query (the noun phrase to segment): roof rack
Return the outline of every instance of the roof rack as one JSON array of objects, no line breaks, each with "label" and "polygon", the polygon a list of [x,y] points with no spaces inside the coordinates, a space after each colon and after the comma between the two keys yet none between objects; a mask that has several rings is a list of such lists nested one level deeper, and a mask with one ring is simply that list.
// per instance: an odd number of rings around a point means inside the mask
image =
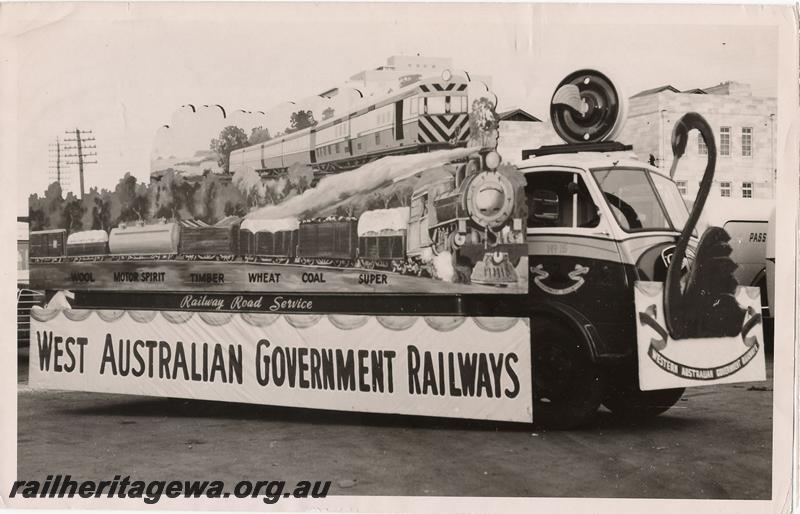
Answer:
[{"label": "roof rack", "polygon": [[609,142],[568,144],[556,145],[547,145],[534,149],[522,150],[522,159],[524,160],[534,156],[540,156],[564,153],[593,152],[608,152],[627,151],[632,150],[632,145],[627,145],[614,141],[607,141]]}]

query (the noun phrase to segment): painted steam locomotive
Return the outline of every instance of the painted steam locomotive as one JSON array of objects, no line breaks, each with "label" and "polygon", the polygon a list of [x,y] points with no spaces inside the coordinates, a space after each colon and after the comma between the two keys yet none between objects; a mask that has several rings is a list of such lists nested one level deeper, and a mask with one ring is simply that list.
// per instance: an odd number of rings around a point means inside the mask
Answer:
[{"label": "painted steam locomotive", "polygon": [[469,136],[468,80],[454,76],[447,69],[440,78],[426,79],[401,88],[396,92],[330,120],[326,120],[313,127],[278,137],[266,142],[233,151],[230,155],[230,169],[235,170],[247,166],[261,173],[280,173],[293,164],[305,164],[322,173],[332,173],[352,169],[383,156],[423,152],[443,148],[465,147]]}]

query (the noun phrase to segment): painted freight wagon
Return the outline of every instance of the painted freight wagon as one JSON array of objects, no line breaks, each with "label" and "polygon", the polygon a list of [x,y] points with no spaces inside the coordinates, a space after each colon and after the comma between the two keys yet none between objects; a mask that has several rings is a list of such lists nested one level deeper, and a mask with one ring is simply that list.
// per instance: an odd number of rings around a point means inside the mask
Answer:
[{"label": "painted freight wagon", "polygon": [[109,237],[109,251],[113,258],[147,259],[152,258],[168,258],[178,253],[180,233],[180,226],[176,223],[159,223],[150,225],[136,224],[123,224],[111,230]]},{"label": "painted freight wagon", "polygon": [[352,265],[357,256],[358,245],[357,222],[355,218],[336,217],[330,218],[307,220],[300,223],[299,230],[299,240],[297,250],[297,258],[300,263],[311,264],[342,266]]},{"label": "painted freight wagon", "polygon": [[227,217],[213,226],[199,220],[181,220],[179,252],[187,260],[209,260],[216,259],[232,261],[238,250],[238,232],[240,220],[236,217]]},{"label": "painted freight wagon", "polygon": [[55,229],[51,230],[34,231],[30,233],[29,246],[30,244],[30,257],[34,259],[41,258],[60,258],[66,255],[66,241],[67,239],[66,230],[62,229]]},{"label": "painted freight wagon", "polygon": [[359,263],[362,267],[373,268],[391,269],[395,271],[401,270],[405,261],[406,247],[406,238],[409,216],[409,207],[400,207],[392,209],[381,209],[364,212],[359,219],[357,230],[359,241]]},{"label": "painted freight wagon", "polygon": [[102,258],[108,253],[108,233],[103,230],[89,230],[87,231],[75,232],[69,235],[66,242],[66,252],[68,256],[85,257],[90,256]]},{"label": "painted freight wagon", "polygon": [[267,220],[259,219],[247,219],[242,222],[239,233],[239,250],[246,260],[289,262],[295,258],[298,238],[299,221],[295,218],[284,218]]}]

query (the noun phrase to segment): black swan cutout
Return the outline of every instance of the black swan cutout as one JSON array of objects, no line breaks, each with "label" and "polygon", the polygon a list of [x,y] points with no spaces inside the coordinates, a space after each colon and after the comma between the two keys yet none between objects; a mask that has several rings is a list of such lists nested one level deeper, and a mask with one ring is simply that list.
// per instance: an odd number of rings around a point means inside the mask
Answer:
[{"label": "black swan cutout", "polygon": [[708,159],[697,197],[689,217],[680,235],[667,272],[664,297],[664,313],[668,332],[673,339],[724,337],[738,336],[741,330],[746,312],[735,299],[737,282],[733,274],[738,265],[730,258],[732,249],[729,243],[730,237],[726,231],[719,227],[709,227],[700,238],[693,266],[685,278],[684,288],[681,287],[682,273],[681,267],[691,235],[695,228],[711,188],[714,176],[717,153],[712,129],[701,115],[692,112],[686,114],[676,123],[672,135],[673,164],[669,175],[673,177],[679,160],[685,152],[689,131],[695,129],[699,131],[708,148]]}]

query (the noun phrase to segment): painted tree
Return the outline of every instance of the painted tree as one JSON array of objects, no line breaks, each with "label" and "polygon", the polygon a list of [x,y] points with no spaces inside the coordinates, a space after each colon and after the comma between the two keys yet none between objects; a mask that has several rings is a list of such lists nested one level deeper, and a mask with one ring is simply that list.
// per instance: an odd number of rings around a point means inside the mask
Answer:
[{"label": "painted tree", "polygon": [[290,117],[290,126],[286,128],[285,133],[288,134],[311,127],[316,125],[317,123],[311,110],[299,110],[299,111],[292,113]]},{"label": "painted tree", "polygon": [[253,128],[249,137],[248,138],[248,145],[253,145],[271,140],[271,136],[268,129],[262,126],[258,126]]},{"label": "painted tree", "polygon": [[45,229],[53,229],[66,228],[63,217],[64,203],[64,198],[60,184],[57,181],[50,184],[44,194],[42,207]]},{"label": "painted tree", "polygon": [[249,210],[263,205],[264,192],[264,186],[260,177],[254,169],[247,166],[245,166],[235,171],[233,176],[232,183],[242,194],[245,207]]},{"label": "painted tree", "polygon": [[242,216],[246,214],[245,199],[241,191],[230,181],[225,180],[220,175],[208,174],[200,182],[200,186],[195,193],[195,212],[196,216],[209,224],[213,224],[230,215]]},{"label": "painted tree", "polygon": [[220,132],[219,137],[211,140],[210,145],[210,149],[216,153],[218,157],[218,163],[225,173],[230,173],[230,155],[231,151],[247,146],[248,138],[243,129],[232,125],[226,127]]},{"label": "painted tree", "polygon": [[92,227],[84,227],[83,222],[83,218],[85,210],[81,200],[71,192],[69,192],[64,201],[63,217],[64,221],[64,228],[70,233],[77,232]]},{"label": "painted tree", "polygon": [[148,188],[146,184],[138,183],[137,179],[129,173],[126,173],[118,183],[113,192],[110,213],[113,226],[117,226],[120,222],[141,221],[146,221],[148,212]]},{"label": "painted tree", "polygon": [[63,228],[63,198],[61,186],[57,181],[50,184],[41,197],[37,194],[30,195],[29,202],[30,230],[41,230]]},{"label": "painted tree", "polygon": [[29,218],[29,230],[33,231],[44,230],[46,226],[46,218],[44,208],[44,200],[38,196],[38,194],[34,193],[29,196],[29,203],[28,201],[29,208],[28,212]]},{"label": "painted tree", "polygon": [[292,190],[299,194],[300,194],[310,188],[314,177],[312,168],[306,164],[295,163],[288,168],[287,173],[287,177]]}]

